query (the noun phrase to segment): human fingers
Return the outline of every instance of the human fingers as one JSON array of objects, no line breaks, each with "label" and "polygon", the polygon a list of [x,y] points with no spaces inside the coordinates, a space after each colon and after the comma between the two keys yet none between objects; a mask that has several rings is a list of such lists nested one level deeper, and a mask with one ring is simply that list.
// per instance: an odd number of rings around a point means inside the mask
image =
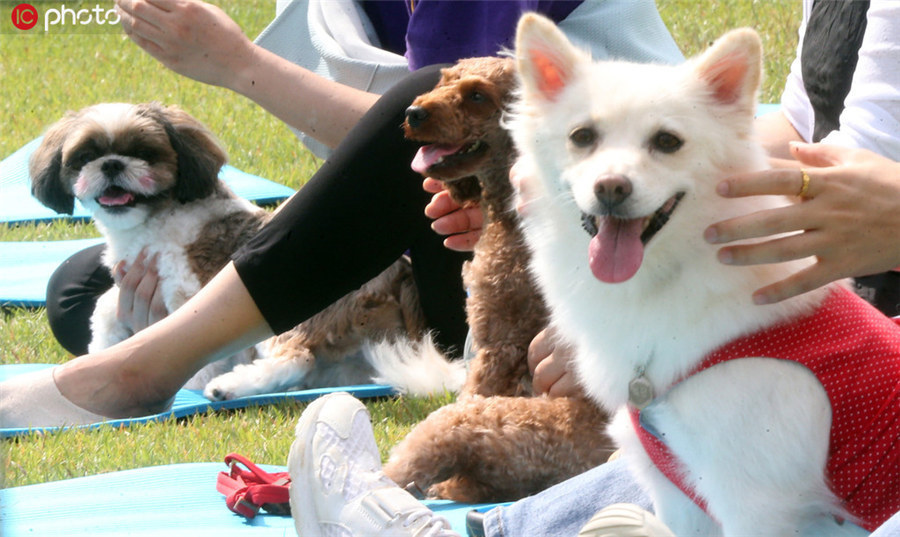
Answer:
[{"label": "human fingers", "polygon": [[808,267],[801,270],[784,279],[755,291],[752,296],[753,302],[758,305],[772,304],[814,290],[840,278],[840,275],[830,270],[820,261]]},{"label": "human fingers", "polygon": [[814,206],[811,210],[808,204],[798,204],[760,211],[732,218],[712,224],[704,230],[704,239],[711,244],[722,244],[739,240],[766,237],[779,234],[800,231],[817,227],[817,223],[823,215],[817,214]]},{"label": "human fingers", "polygon": [[442,235],[453,235],[475,231],[480,231],[483,224],[483,215],[479,207],[471,207],[469,208],[461,208],[446,214],[434,220],[431,226],[434,231]]},{"label": "human fingers", "polygon": [[442,181],[428,177],[423,180],[423,190],[430,193],[435,194],[446,190],[445,184]]},{"label": "human fingers", "polygon": [[157,258],[155,255],[147,264],[144,274],[136,286],[134,293],[132,321],[132,330],[137,333],[160,319],[159,303],[161,299],[159,287],[159,277],[156,265]]},{"label": "human fingers", "polygon": [[533,338],[529,345],[527,352],[527,363],[531,374],[533,375],[537,365],[551,354],[553,347],[550,335],[550,328],[541,331]]},{"label": "human fingers", "polygon": [[536,364],[532,377],[532,386],[533,392],[537,395],[548,394],[552,391],[555,384],[559,382],[566,373],[565,367],[561,367],[559,362],[555,360],[552,353],[546,356],[543,360]]},{"label": "human fingers", "polygon": [[167,12],[155,4],[142,0],[116,0],[116,7],[124,33],[130,37],[137,45],[156,58],[164,53],[165,33],[164,29],[166,23],[164,16]]},{"label": "human fingers", "polygon": [[785,262],[810,257],[815,255],[823,250],[823,243],[821,239],[821,234],[813,230],[781,237],[761,242],[724,247],[717,252],[717,258],[723,264],[739,266],[754,265]]},{"label": "human fingers", "polygon": [[129,267],[123,261],[117,264],[113,273],[114,278],[119,289],[118,295],[117,314],[119,321],[131,326],[132,316],[134,308],[134,295],[137,287],[146,272],[146,253],[143,249]]},{"label": "human fingers", "polygon": [[425,206],[425,215],[433,219],[437,219],[462,208],[451,196],[448,190],[439,190],[433,194],[431,201]]},{"label": "human fingers", "polygon": [[820,190],[819,185],[813,179],[817,172],[813,170],[796,168],[779,168],[757,172],[734,175],[718,183],[716,190],[719,195],[728,198],[732,198],[761,195],[772,195],[799,196],[805,182],[804,173],[809,177],[809,184],[806,191],[802,193],[804,197],[810,198],[815,196]]},{"label": "human fingers", "polygon": [[451,250],[461,252],[471,252],[481,236],[481,230],[474,230],[465,233],[461,233],[449,236],[444,239],[443,243],[445,247]]}]

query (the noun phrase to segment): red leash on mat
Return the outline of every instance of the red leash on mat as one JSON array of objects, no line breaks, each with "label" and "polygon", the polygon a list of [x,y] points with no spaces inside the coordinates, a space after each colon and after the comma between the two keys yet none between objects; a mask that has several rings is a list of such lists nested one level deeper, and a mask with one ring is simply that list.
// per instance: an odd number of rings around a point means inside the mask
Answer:
[{"label": "red leash on mat", "polygon": [[[290,516],[289,495],[290,476],[288,472],[269,473],[262,470],[243,456],[232,452],[225,457],[224,462],[229,465],[229,472],[222,471],[218,474],[216,487],[219,492],[225,495],[226,505],[232,511],[248,518],[254,518],[261,508],[273,514]],[[243,465],[246,469],[240,468],[238,464]]]}]

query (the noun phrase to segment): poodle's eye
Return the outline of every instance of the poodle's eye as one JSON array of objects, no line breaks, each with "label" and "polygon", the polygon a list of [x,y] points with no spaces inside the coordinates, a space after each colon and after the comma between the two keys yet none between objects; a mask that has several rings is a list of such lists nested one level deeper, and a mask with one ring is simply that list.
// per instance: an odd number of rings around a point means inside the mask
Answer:
[{"label": "poodle's eye", "polygon": [[570,132],[569,139],[575,147],[584,148],[593,146],[596,143],[599,136],[595,129],[588,127],[579,127]]},{"label": "poodle's eye", "polygon": [[681,138],[674,134],[666,131],[660,131],[655,134],[651,140],[651,148],[666,153],[673,153],[681,148],[684,142]]},{"label": "poodle's eye", "polygon": [[478,91],[474,91],[469,94],[469,100],[475,103],[483,103],[487,101],[487,97],[482,93]]}]

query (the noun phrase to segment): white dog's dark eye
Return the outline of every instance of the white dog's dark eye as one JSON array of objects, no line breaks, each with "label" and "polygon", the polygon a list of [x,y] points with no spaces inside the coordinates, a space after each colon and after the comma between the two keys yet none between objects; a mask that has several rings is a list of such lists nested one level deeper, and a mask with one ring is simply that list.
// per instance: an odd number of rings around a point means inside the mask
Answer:
[{"label": "white dog's dark eye", "polygon": [[658,131],[651,140],[651,148],[666,153],[672,153],[678,150],[683,144],[683,140],[674,134],[666,131]]},{"label": "white dog's dark eye", "polygon": [[590,147],[595,144],[598,138],[598,134],[595,129],[587,127],[579,127],[570,132],[569,138],[573,145],[582,148]]}]

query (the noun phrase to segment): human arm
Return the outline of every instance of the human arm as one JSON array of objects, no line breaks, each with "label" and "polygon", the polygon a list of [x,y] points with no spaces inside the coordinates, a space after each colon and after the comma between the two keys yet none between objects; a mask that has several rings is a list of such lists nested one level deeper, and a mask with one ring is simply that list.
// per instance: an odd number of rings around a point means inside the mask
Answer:
[{"label": "human arm", "polygon": [[116,0],[124,31],[135,43],[174,72],[205,83],[224,87],[246,96],[289,125],[308,134],[333,149],[377,99],[377,95],[356,89],[327,79],[288,61],[254,44],[228,15],[217,7],[197,0]]},{"label": "human arm", "polygon": [[[719,244],[746,239],[766,237],[784,233],[795,233],[784,237],[769,238],[755,244],[727,246],[719,250],[719,259],[727,264],[740,265],[760,264],[815,257],[817,261],[808,268],[756,291],[753,296],[755,303],[764,304],[783,300],[842,278],[868,275],[900,267],[900,164],[869,151],[821,144],[792,144],[791,153],[806,170],[811,178],[808,194],[803,202],[786,207],[740,217],[717,223],[706,230],[705,237],[710,243]],[[757,195],[796,195],[801,185],[801,177],[797,168],[786,167],[732,177],[719,184],[717,192],[727,198]]]}]

